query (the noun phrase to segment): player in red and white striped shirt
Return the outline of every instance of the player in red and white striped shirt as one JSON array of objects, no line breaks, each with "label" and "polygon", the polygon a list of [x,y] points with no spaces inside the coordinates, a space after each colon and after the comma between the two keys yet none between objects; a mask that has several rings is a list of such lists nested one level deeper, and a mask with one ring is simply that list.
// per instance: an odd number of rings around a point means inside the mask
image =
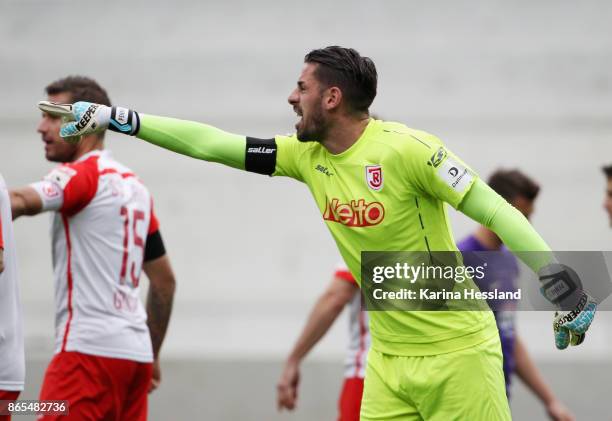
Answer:
[{"label": "player in red and white striped shirt", "polygon": [[359,417],[363,388],[367,355],[370,345],[370,338],[367,312],[362,309],[362,297],[355,279],[345,266],[339,266],[336,271],[331,283],[315,304],[306,324],[287,360],[277,387],[277,400],[279,409],[285,408],[291,410],[295,408],[299,383],[299,375],[301,361],[329,329],[346,305],[349,309],[349,343],[345,365],[345,378],[338,404],[339,413],[338,421],[358,421]]},{"label": "player in red and white striped shirt", "polygon": [[[66,143],[59,136],[60,120],[44,112],[39,127],[48,160],[61,163],[41,181],[10,192],[14,217],[37,214],[45,211],[53,212],[52,239],[56,313],[55,355],[46,372],[39,398],[69,400],[69,415],[65,420],[145,420],[147,416],[147,394],[159,381],[158,357],[169,319],[175,282],[159,231],[150,193],[133,172],[113,158],[109,151],[103,150],[103,134],[86,136],[75,144]],[[50,101],[65,103],[81,100],[110,103],[105,91],[93,80],[81,77],[67,77],[46,87]],[[143,269],[150,281],[146,312],[139,298],[140,275]]]},{"label": "player in red and white striped shirt", "polygon": [[[16,253],[12,222],[10,202],[4,179],[0,175],[0,401],[15,401],[24,387],[25,368],[24,357],[23,325],[17,271]],[[11,419],[10,415],[0,415],[0,421],[7,421]],[[0,413],[4,412],[6,405],[0,404]]]}]

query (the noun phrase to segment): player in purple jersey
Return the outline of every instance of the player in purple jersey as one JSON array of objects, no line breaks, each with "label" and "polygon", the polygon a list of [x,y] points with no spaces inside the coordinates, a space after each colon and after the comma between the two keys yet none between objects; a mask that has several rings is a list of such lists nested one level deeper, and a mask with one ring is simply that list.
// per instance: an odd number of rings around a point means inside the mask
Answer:
[{"label": "player in purple jersey", "polygon": [[[515,328],[515,318],[516,302],[508,300],[503,302],[499,301],[489,303],[493,310],[500,336],[503,356],[503,368],[505,377],[507,394],[509,395],[512,374],[516,372],[521,379],[543,403],[551,419],[557,421],[568,421],[575,420],[573,415],[554,394],[528,354],[526,346],[517,334]],[[464,254],[464,262],[466,266],[479,266],[482,258],[466,252],[497,252],[486,255],[487,271],[482,279],[474,279],[481,291],[491,291],[495,289],[502,291],[515,291],[517,287],[516,282],[519,275],[519,269],[516,258],[512,254],[502,243],[498,236],[492,231],[481,225],[475,232],[459,242],[457,246]],[[488,185],[528,218],[534,212],[534,203],[539,191],[539,186],[531,179],[517,170],[498,170],[490,177]],[[610,210],[612,216],[612,204]]]}]

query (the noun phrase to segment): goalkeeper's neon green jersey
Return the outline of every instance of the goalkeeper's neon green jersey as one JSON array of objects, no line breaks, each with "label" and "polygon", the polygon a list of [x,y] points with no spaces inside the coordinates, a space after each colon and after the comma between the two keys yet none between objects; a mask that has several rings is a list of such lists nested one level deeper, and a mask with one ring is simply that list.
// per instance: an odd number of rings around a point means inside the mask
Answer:
[{"label": "goalkeeper's neon green jersey", "polygon": [[[450,226],[444,201],[457,208],[478,176],[458,158],[445,148],[439,139],[427,133],[411,129],[399,123],[371,120],[362,135],[348,150],[336,155],[331,154],[319,142],[299,142],[296,137],[276,136],[277,150],[274,176],[289,176],[307,184],[344,259],[355,278],[361,283],[361,251],[457,251]],[[369,314],[373,348],[388,354],[409,356],[441,354],[473,346],[497,334],[494,318],[490,311],[374,311]]]}]

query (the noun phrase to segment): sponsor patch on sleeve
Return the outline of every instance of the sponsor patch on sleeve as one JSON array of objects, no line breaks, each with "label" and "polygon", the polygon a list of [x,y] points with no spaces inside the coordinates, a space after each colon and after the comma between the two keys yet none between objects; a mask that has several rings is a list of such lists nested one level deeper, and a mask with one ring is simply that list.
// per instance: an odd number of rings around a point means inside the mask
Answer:
[{"label": "sponsor patch on sleeve", "polygon": [[77,174],[77,171],[67,166],[59,166],[51,171],[48,175],[44,177],[44,180],[53,182],[59,186],[63,190],[71,179]]},{"label": "sponsor patch on sleeve", "polygon": [[46,199],[52,199],[60,196],[61,192],[60,188],[56,183],[52,182],[47,182],[42,185],[42,186],[41,190]]},{"label": "sponsor patch on sleeve", "polygon": [[462,193],[470,184],[474,177],[472,173],[464,166],[450,157],[449,157],[441,163],[437,171],[439,177],[450,187],[459,193]]}]

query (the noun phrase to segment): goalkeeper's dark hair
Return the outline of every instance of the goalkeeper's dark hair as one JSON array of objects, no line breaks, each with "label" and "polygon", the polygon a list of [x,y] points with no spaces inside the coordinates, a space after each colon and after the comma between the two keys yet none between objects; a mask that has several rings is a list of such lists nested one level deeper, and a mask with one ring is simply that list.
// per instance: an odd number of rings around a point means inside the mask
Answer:
[{"label": "goalkeeper's dark hair", "polygon": [[329,46],[325,48],[312,50],[304,58],[304,63],[314,63],[318,65],[315,71],[315,77],[326,89],[334,86],[340,88],[350,112],[367,112],[377,93],[377,73],[375,65],[370,58],[362,56],[354,49],[337,46]]},{"label": "goalkeeper's dark hair", "polygon": [[607,165],[601,168],[603,172],[609,180],[610,179],[612,178],[612,163],[611,165]]},{"label": "goalkeeper's dark hair", "polygon": [[70,76],[54,81],[45,88],[47,95],[56,95],[62,93],[67,93],[70,95],[72,102],[85,101],[104,105],[111,106],[111,102],[106,90],[99,85],[96,81],[88,77],[75,75],[76,76]]},{"label": "goalkeeper's dark hair", "polygon": [[540,187],[536,182],[520,171],[516,169],[507,170],[501,169],[494,172],[490,177],[488,181],[489,186],[501,196],[509,202],[518,197],[524,197],[531,201],[534,201],[539,193]]}]

